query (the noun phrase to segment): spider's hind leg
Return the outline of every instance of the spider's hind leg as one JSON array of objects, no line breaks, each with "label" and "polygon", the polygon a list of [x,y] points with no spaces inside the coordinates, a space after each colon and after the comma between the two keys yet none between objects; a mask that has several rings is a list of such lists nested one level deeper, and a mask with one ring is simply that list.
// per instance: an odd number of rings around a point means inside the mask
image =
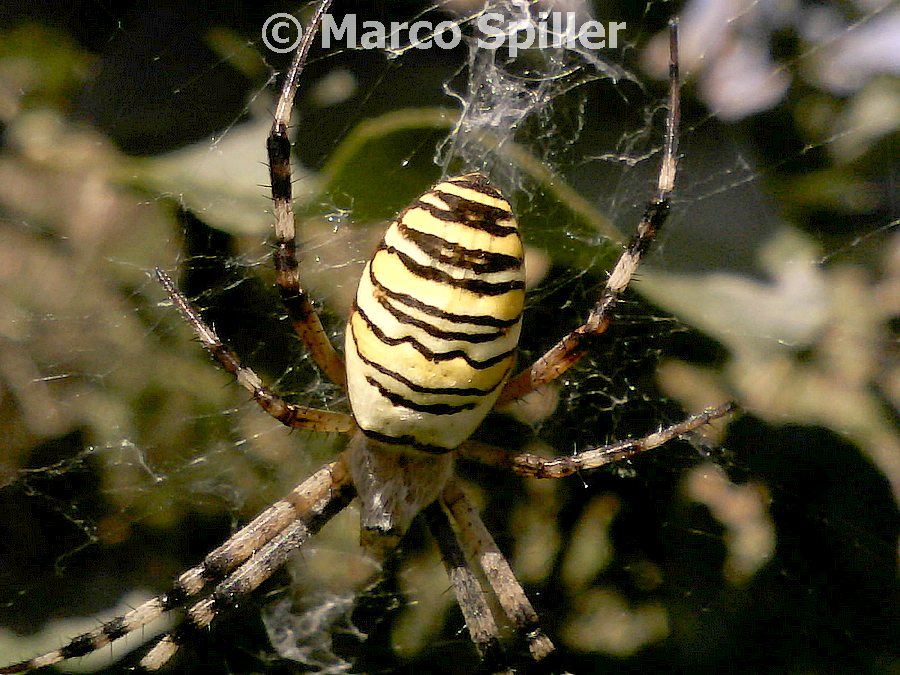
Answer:
[{"label": "spider's hind leg", "polygon": [[485,669],[489,672],[504,672],[502,665],[506,661],[500,644],[499,631],[488,601],[487,595],[481,586],[480,580],[470,565],[454,531],[452,524],[441,503],[436,501],[423,511],[427,523],[438,544],[446,569],[472,641],[475,645]]},{"label": "spider's hind leg", "polygon": [[106,622],[94,630],[76,637],[63,647],[26,661],[0,667],[0,675],[10,675],[44,667],[92,653],[129,634],[139,630],[166,612],[183,607],[189,599],[200,595],[209,583],[218,583],[212,594],[201,600],[188,610],[186,620],[173,632],[163,637],[140,662],[145,670],[157,670],[167,663],[177,651],[181,642],[194,630],[206,628],[217,614],[253,591],[282,564],[287,556],[348,504],[355,494],[343,458],[336,462],[325,466],[298,486],[283,499],[276,502],[207,556],[202,563],[182,573],[167,593],[156,597],[121,616]]},{"label": "spider's hind leg", "polygon": [[[141,660],[141,667],[148,671],[158,670],[170,661],[184,641],[193,633],[206,629],[219,614],[231,607],[236,606],[286,563],[289,556],[349,504],[356,494],[342,459],[325,467],[298,486],[286,499],[270,508],[226,543],[225,547],[239,539],[232,547],[245,559],[238,565],[228,565],[234,570],[218,583],[211,594],[201,599],[188,609],[185,618],[176,630],[165,635]],[[278,521],[288,520],[285,525]],[[295,517],[286,518],[289,513]]]},{"label": "spider's hind leg", "polygon": [[481,659],[485,672],[514,672],[501,644],[501,633],[493,613],[491,599],[482,584],[485,579],[502,610],[519,635],[526,641],[531,661],[540,662],[554,652],[555,648],[540,626],[538,617],[506,560],[478,515],[476,508],[468,499],[455,480],[451,479],[443,490],[441,498],[428,506],[423,512],[428,526],[436,540],[468,631]]},{"label": "spider's hind leg", "polygon": [[541,628],[538,616],[513,572],[509,564],[481,519],[477,509],[456,481],[451,481],[444,489],[443,500],[457,525],[458,537],[470,560],[478,562],[502,609],[517,631],[526,641],[533,661],[540,661],[550,655],[556,648]]},{"label": "spider's hind leg", "polygon": [[578,472],[593,470],[608,464],[623,460],[658,447],[678,437],[687,435],[714,420],[727,416],[737,409],[736,404],[729,402],[693,415],[678,423],[671,425],[639,438],[630,438],[619,442],[582,451],[572,455],[549,458],[525,452],[521,453],[511,452],[505,449],[476,441],[468,441],[458,448],[458,456],[487,465],[511,470],[521,475],[537,478],[562,478]]}]

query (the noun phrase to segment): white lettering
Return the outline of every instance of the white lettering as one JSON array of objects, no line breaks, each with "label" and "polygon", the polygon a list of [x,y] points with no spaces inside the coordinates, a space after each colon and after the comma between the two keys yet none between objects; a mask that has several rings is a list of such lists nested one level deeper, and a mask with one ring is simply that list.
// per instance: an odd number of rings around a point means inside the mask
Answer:
[{"label": "white lettering", "polygon": [[603,24],[598,21],[587,21],[582,25],[577,38],[579,43],[586,49],[597,49],[606,47],[606,33]]},{"label": "white lettering", "polygon": [[366,31],[360,37],[360,46],[364,49],[384,49],[387,45],[387,37],[385,27],[383,23],[376,21],[366,21],[361,25]]},{"label": "white lettering", "polygon": [[[557,47],[561,45],[570,48],[576,46],[574,41],[577,37],[576,16],[575,12],[567,12],[565,27],[559,26],[558,33],[561,37],[561,42],[557,44]],[[561,18],[561,13],[556,16]]]},{"label": "white lettering", "polygon": [[427,49],[431,47],[432,43],[431,37],[428,37],[424,42],[420,36],[420,32],[423,28],[428,36],[427,31],[431,31],[431,23],[427,21],[417,21],[410,26],[409,33],[411,45],[417,49]]},{"label": "white lettering", "polygon": [[[437,46],[442,49],[454,49],[459,45],[462,39],[462,34],[457,24],[451,21],[441,21],[435,28],[434,41]],[[445,37],[449,34],[450,38],[449,42]]]},{"label": "white lettering", "polygon": [[353,49],[357,47],[356,36],[356,27],[357,23],[355,14],[347,14],[339,27],[337,25],[333,15],[327,13],[323,16],[321,25],[322,43],[322,47],[327,49],[331,47],[331,41],[332,37],[336,40],[343,40],[345,35],[348,36],[343,46]]},{"label": "white lettering", "polygon": [[534,45],[536,37],[536,30],[533,23],[521,23],[517,26],[517,30],[509,35],[508,49],[511,59],[517,56],[519,49],[526,49],[530,48]]},{"label": "white lettering", "polygon": [[392,22],[390,32],[390,49],[396,52],[405,46],[405,42],[402,41],[403,36],[402,31],[409,28],[409,24],[406,22]]},{"label": "white lettering", "polygon": [[[526,16],[513,21],[499,12],[484,12],[474,20],[474,30],[478,49],[497,49],[505,45],[511,58],[517,57],[520,51],[533,48],[601,49],[618,47],[618,34],[627,28],[626,22],[610,22],[606,24],[593,20],[578,24],[576,12],[557,12],[541,11],[535,16]],[[435,45],[442,49],[454,49],[461,44],[463,37],[460,22],[441,21],[434,27],[430,21],[391,22],[388,29],[383,22],[371,20],[362,22],[362,34],[358,35],[360,29],[356,14],[345,14],[339,25],[333,15],[326,13],[322,18],[320,34],[323,48],[341,47],[349,49],[381,49],[396,55],[406,49],[428,49]],[[263,27],[263,42],[271,50],[282,54],[294,49],[302,34],[302,27],[292,15],[278,13],[269,17]],[[468,20],[462,25],[471,25]]]},{"label": "white lettering", "polygon": [[610,22],[608,27],[609,37],[609,48],[614,49],[618,47],[618,31],[627,29],[626,22]]},{"label": "white lettering", "polygon": [[[477,43],[478,48],[485,49],[495,49],[501,46],[505,40],[506,34],[502,28],[503,16],[497,13],[486,13],[479,16],[476,22],[477,29],[481,34]],[[495,26],[492,22],[496,22]]]}]

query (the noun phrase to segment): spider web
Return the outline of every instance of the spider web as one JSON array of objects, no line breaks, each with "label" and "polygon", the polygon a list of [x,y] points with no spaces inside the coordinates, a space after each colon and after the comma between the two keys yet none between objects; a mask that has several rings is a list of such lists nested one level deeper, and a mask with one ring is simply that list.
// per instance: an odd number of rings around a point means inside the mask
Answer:
[{"label": "spider web", "polygon": [[[748,409],[727,431],[669,446],[621,466],[557,483],[526,481],[469,466],[460,469],[561,651],[560,670],[772,671],[852,669],[886,673],[897,667],[897,507],[896,362],[888,340],[897,315],[896,88],[896,12],[883,2],[790,6],[770,2],[687,3],[682,12],[682,66],[687,73],[681,161],[672,218],[603,345],[561,386],[510,417],[492,416],[481,433],[486,440],[562,454],[653,429],[709,404],[734,397]],[[341,438],[283,432],[209,363],[148,277],[156,264],[179,272],[181,285],[246,362],[295,401],[345,410],[340,392],[322,380],[292,335],[272,290],[264,149],[275,76],[287,63],[261,47],[258,28],[277,8],[265,4],[223,16],[212,8],[134,9],[118,16],[63,17],[37,9],[4,18],[0,55],[2,291],[0,501],[0,661],[33,655],[155,592],[341,448]],[[469,39],[456,50],[346,50],[314,55],[300,89],[295,188],[303,222],[304,278],[336,336],[360,268],[386,220],[445,169],[487,169],[513,201],[529,243],[530,286],[523,363],[583,318],[616,252],[608,241],[626,237],[637,221],[657,171],[665,95],[661,38],[671,3],[571,5],[567,12],[628,23],[622,48],[594,54],[552,49],[515,60],[471,47],[471,3],[359,6],[361,20],[455,19]],[[299,555],[297,563],[191,649],[192,668],[261,672],[435,670],[473,669],[474,654],[428,533],[414,527],[396,564],[379,571],[357,551],[355,514],[348,510]],[[518,21],[535,21],[538,3],[498,2],[490,8]],[[74,666],[118,669],[84,660]]]}]

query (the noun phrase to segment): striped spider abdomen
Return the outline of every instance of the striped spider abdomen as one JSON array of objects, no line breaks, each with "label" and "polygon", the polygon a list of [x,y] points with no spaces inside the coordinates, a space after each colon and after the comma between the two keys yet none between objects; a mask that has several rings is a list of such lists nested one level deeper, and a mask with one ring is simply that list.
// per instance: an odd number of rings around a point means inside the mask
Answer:
[{"label": "striped spider abdomen", "polygon": [[522,240],[509,204],[483,175],[473,173],[441,181],[406,208],[389,227],[372,258],[363,271],[345,337],[347,383],[351,407],[361,432],[351,441],[349,466],[361,500],[362,544],[375,554],[389,551],[415,516],[439,495],[453,471],[451,452],[470,436],[493,407],[514,365],[525,295]]},{"label": "striped spider abdomen", "polygon": [[493,406],[515,362],[525,295],[522,240],[509,204],[483,175],[474,173],[443,180],[411,204],[391,224],[362,275],[345,338],[349,398],[356,422],[369,439],[438,454],[453,450],[471,435]]}]

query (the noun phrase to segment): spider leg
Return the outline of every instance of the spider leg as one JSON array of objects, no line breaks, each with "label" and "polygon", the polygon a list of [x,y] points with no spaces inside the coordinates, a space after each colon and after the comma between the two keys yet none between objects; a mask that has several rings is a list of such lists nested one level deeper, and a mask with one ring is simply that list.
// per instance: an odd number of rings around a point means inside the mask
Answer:
[{"label": "spider leg", "polygon": [[504,661],[499,639],[499,632],[490,607],[486,593],[482,588],[479,579],[469,565],[448,517],[439,501],[435,501],[423,511],[428,525],[437,542],[460,608],[463,614],[468,631],[485,666],[485,670],[491,672],[505,672],[499,665]]},{"label": "spider leg", "polygon": [[592,343],[607,330],[612,318],[612,313],[667,217],[669,209],[669,198],[674,188],[677,166],[677,145],[680,116],[680,90],[678,68],[677,18],[669,22],[670,34],[669,99],[663,155],[657,183],[657,193],[648,203],[634,235],[611,272],[599,299],[590,313],[585,323],[568,334],[552,347],[531,366],[508,382],[497,401],[497,407],[519,398],[537,388],[560,377],[586,354]]},{"label": "spider leg", "polygon": [[293,428],[327,432],[352,433],[357,427],[351,416],[343,413],[315,409],[286,402],[265,385],[256,373],[251,369],[241,365],[239,358],[221,342],[214,330],[205,323],[199,313],[177,289],[172,279],[162,269],[156,268],[156,275],[171,301],[194,331],[204,347],[219,363],[228,372],[235,376],[238,383],[248,391],[263,410],[286,426]]},{"label": "spider leg", "polygon": [[450,481],[443,492],[443,500],[458,526],[459,537],[470,558],[478,561],[504,612],[520,634],[526,639],[533,659],[538,662],[554,651],[555,647],[540,627],[539,618],[505,558],[479,516],[477,508],[473,505],[456,481]]},{"label": "spider leg", "polygon": [[[271,533],[268,541],[259,548],[248,546],[249,541],[236,542],[233,548],[250,555],[216,586],[212,593],[195,604],[188,610],[185,618],[176,630],[165,635],[141,660],[141,667],[149,671],[159,670],[176,654],[180,646],[193,634],[208,627],[219,614],[238,604],[255,590],[286,562],[288,557],[348,505],[355,495],[355,490],[349,480],[349,473],[332,471],[336,465],[328,465],[295,489],[292,495],[302,494],[303,509],[282,528]],[[246,532],[252,537],[255,532],[265,530],[272,522],[259,522],[272,509],[268,510],[228,541],[232,542]]]},{"label": "spider leg", "polygon": [[686,434],[714,420],[727,415],[736,410],[736,405],[730,402],[714,408],[709,408],[682,421],[643,437],[628,439],[612,444],[591,449],[568,456],[548,458],[530,453],[512,453],[506,449],[470,440],[457,448],[458,456],[492,466],[509,469],[521,475],[539,478],[562,478],[578,472],[590,470],[625,459],[660,446],[675,438]]},{"label": "spider leg", "polygon": [[[266,551],[286,545],[278,555],[284,555],[298,546],[348,503],[355,493],[342,456],[335,462],[325,466],[299,485],[288,495],[271,506],[233,535],[222,545],[206,556],[203,563],[182,573],[168,592],[152,599],[121,616],[106,622],[94,630],[78,636],[61,648],[27,661],[0,668],[0,674],[8,675],[47,666],[96,651],[116,640],[149,624],[166,612],[181,606],[191,597],[198,595],[209,582],[224,579],[212,594],[216,604],[208,606],[200,603],[190,610],[201,617],[212,611],[216,612],[243,592],[243,583],[248,577],[258,585],[278,567],[265,567],[265,564],[277,564],[277,557],[259,557]],[[156,650],[157,669],[176,652],[168,643],[173,641],[167,636],[167,647]],[[157,660],[167,648],[170,652],[165,660]],[[226,577],[238,567],[245,572]],[[239,566],[252,557],[255,562],[251,565]],[[256,581],[257,576],[267,568],[266,576]]]},{"label": "spider leg", "polygon": [[295,53],[277,102],[272,126],[267,142],[267,147],[275,223],[275,250],[273,257],[279,291],[297,334],[306,345],[321,370],[335,383],[345,387],[346,376],[344,363],[329,339],[307,293],[302,288],[300,282],[292,201],[291,145],[287,131],[297,86],[315,35],[331,0],[321,0],[309,25],[304,32],[302,42]]},{"label": "spider leg", "polygon": [[272,504],[249,523],[236,532],[225,542],[206,556],[202,564],[181,574],[166,597],[166,601],[170,608],[183,605],[186,599],[199,594],[208,582],[220,580],[230,573],[295,521],[309,511],[326,490],[343,490],[351,482],[344,455],[336,461],[326,465],[296,487],[285,497]]}]

